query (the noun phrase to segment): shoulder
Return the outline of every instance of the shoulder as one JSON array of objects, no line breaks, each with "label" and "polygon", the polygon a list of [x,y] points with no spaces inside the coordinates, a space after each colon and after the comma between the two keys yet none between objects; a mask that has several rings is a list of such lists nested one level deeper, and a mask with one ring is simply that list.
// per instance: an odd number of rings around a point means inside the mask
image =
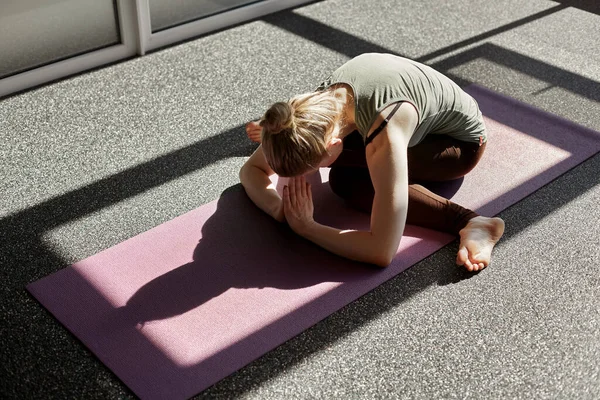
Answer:
[{"label": "shoulder", "polygon": [[367,148],[367,154],[386,143],[408,143],[417,126],[419,118],[418,113],[414,106],[408,102],[401,102],[399,107],[390,118],[390,114],[394,109],[398,103],[392,103],[385,107],[376,117],[367,134],[368,137],[383,124],[387,117],[388,122],[384,129],[378,134]]},{"label": "shoulder", "polygon": [[261,143],[254,152],[246,161],[243,165],[240,172],[243,173],[243,171],[247,170],[253,167],[256,167],[266,173],[264,174],[270,175],[274,174],[274,172],[267,162]]}]

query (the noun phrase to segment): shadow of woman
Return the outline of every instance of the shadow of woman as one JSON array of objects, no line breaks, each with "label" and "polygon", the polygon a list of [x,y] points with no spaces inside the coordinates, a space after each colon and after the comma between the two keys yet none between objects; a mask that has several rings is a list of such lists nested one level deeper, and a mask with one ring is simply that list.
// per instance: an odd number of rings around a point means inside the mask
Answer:
[{"label": "shadow of woman", "polygon": [[[173,269],[145,284],[128,300],[126,305],[118,309],[118,315],[133,324],[143,324],[147,322],[161,320],[183,314],[208,302],[232,288],[275,288],[283,290],[301,289],[325,282],[347,282],[367,277],[378,271],[375,267],[341,258],[326,251],[296,235],[286,224],[277,222],[257,208],[249,199],[240,184],[223,191],[218,201],[216,210],[201,227],[201,237],[193,253],[193,261]],[[328,191],[327,184],[313,179],[313,192],[320,193]],[[337,205],[326,204],[320,208],[320,214],[332,212]]]}]

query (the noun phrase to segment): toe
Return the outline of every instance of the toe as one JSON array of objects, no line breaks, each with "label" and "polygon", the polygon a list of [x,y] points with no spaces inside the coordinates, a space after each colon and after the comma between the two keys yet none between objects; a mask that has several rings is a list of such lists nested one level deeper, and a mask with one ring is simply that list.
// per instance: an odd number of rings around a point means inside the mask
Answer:
[{"label": "toe", "polygon": [[474,266],[469,259],[465,260],[464,265],[468,271],[472,271],[474,270]]},{"label": "toe", "polygon": [[463,246],[463,247],[460,248],[458,254],[457,252],[456,264],[460,266],[465,265],[465,262],[468,261],[468,252],[467,248]]}]

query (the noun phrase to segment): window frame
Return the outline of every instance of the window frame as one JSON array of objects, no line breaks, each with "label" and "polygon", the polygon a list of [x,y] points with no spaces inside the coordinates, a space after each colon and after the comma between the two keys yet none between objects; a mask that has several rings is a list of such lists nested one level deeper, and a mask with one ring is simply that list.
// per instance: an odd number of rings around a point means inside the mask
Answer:
[{"label": "window frame", "polygon": [[143,56],[148,52],[214,31],[251,20],[269,14],[302,5],[315,2],[315,0],[263,0],[168,28],[152,33],[149,0],[116,0],[121,43],[70,57],[0,79],[0,99],[7,96],[114,62],[137,56]]},{"label": "window frame", "polygon": [[90,69],[134,56],[138,51],[138,32],[137,27],[131,23],[136,21],[134,4],[129,0],[116,0],[121,43],[67,58],[0,79],[0,97],[6,96],[50,82],[85,71]]},{"label": "window frame", "polygon": [[280,11],[297,6],[313,2],[315,0],[264,0],[238,7],[228,11],[212,15],[168,28],[162,29],[156,32],[152,33],[149,0],[136,0],[138,23],[140,34],[140,55],[144,55],[147,52],[154,50],[197,36],[254,19],[262,16]]}]

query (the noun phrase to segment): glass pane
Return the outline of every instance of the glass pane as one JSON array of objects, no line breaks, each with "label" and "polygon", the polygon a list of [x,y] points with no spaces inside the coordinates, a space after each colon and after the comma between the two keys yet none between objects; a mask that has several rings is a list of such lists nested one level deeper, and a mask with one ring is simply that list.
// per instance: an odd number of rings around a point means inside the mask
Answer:
[{"label": "glass pane", "polygon": [[120,43],[120,39],[115,0],[0,0],[0,78],[96,49]]},{"label": "glass pane", "polygon": [[152,32],[155,32],[198,19],[235,8],[257,2],[257,0],[149,0]]}]

